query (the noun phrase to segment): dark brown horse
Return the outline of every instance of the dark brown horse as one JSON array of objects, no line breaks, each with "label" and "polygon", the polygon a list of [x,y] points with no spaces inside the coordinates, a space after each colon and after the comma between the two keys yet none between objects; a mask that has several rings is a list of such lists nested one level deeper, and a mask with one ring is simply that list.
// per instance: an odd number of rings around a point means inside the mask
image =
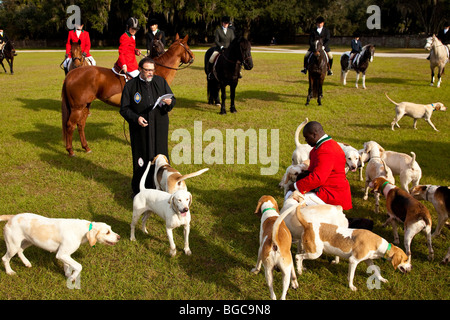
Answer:
[{"label": "dark brown horse", "polygon": [[321,105],[321,100],[323,96],[323,84],[327,71],[327,63],[328,65],[326,54],[322,47],[323,47],[322,40],[316,40],[315,45],[315,50],[312,52],[308,61],[308,73],[309,85],[308,94],[307,98],[306,105],[309,105],[310,100],[313,98],[317,98],[318,105]]},{"label": "dark brown horse", "polygon": [[7,40],[5,46],[3,50],[3,54],[0,55],[0,63],[6,74],[7,72],[3,63],[3,61],[5,58],[9,65],[11,75],[14,75],[13,66],[14,57],[18,55],[17,54],[14,47],[13,42],[9,40]]},{"label": "dark brown horse", "polygon": [[[66,145],[66,149],[71,157],[74,155],[72,144],[73,133],[76,127],[78,127],[82,147],[88,152],[92,151],[88,146],[84,131],[85,126],[90,106],[93,100],[97,99],[113,106],[120,107],[121,97],[122,91],[125,84],[124,77],[115,74],[112,69],[95,66],[89,66],[73,69],[67,76],[64,82],[62,90],[62,119],[63,137]],[[169,85],[170,85],[181,63],[191,64],[194,60],[194,56],[187,44],[188,36],[181,40],[177,35],[175,41],[164,54],[154,59],[155,63],[155,74],[165,78]]]},{"label": "dark brown horse", "polygon": [[90,64],[85,55],[83,55],[81,48],[81,40],[76,41],[78,42],[70,42],[71,44],[71,54],[72,60],[70,64],[69,63],[68,71],[70,71],[76,68],[83,66],[89,66]]},{"label": "dark brown horse", "polygon": [[148,51],[148,56],[153,59],[160,56],[165,53],[164,45],[161,40],[162,34],[160,34],[154,38],[151,43],[149,53]]},{"label": "dark brown horse", "polygon": [[[225,102],[226,98],[226,86],[230,86],[230,112],[235,113],[237,112],[234,102],[235,102],[235,92],[239,79],[241,68],[243,65],[246,70],[251,70],[253,67],[253,62],[251,54],[251,46],[250,41],[242,37],[233,40],[228,48],[227,48],[217,57],[212,70],[212,75],[208,76],[208,72],[207,68],[209,60],[215,49],[215,47],[209,48],[205,54],[205,72],[207,75],[207,85],[208,103],[222,106],[221,107],[220,114],[226,114]],[[221,102],[219,105],[219,88],[221,93]]]}]

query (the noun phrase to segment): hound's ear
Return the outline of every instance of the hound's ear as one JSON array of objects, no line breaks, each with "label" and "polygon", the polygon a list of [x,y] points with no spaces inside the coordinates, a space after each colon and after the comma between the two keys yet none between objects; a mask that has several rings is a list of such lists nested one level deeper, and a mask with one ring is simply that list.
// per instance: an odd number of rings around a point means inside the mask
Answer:
[{"label": "hound's ear", "polygon": [[172,196],[174,195],[171,195],[168,201],[168,202],[170,205],[174,197]]},{"label": "hound's ear", "polygon": [[87,232],[86,236],[88,240],[89,244],[91,247],[95,245],[97,241],[98,230],[96,228],[92,227],[92,229]]},{"label": "hound's ear", "polygon": [[260,211],[262,204],[262,203],[263,202],[259,201],[256,208],[254,213],[257,215],[261,215],[261,209]]},{"label": "hound's ear", "polygon": [[192,195],[193,194],[189,193],[189,208],[191,206],[192,202]]}]

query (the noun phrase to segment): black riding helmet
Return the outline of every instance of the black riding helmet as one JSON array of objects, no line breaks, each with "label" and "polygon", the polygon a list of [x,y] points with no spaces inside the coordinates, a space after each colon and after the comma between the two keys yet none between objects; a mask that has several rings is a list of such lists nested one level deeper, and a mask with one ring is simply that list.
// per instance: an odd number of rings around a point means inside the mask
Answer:
[{"label": "black riding helmet", "polygon": [[130,27],[131,28],[138,30],[139,30],[139,23],[138,19],[134,18],[135,17],[130,17],[127,21],[126,25],[127,31]]}]

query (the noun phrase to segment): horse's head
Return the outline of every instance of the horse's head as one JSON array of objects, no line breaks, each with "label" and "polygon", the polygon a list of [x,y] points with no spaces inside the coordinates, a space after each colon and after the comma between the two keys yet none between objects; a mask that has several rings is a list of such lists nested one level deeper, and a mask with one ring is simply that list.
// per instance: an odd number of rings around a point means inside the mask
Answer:
[{"label": "horse's head", "polygon": [[179,36],[177,33],[174,44],[176,43],[180,45],[179,46],[183,48],[183,52],[181,56],[181,62],[185,64],[191,64],[194,62],[195,56],[193,52],[190,49],[187,43],[188,41],[189,36],[187,34],[184,38],[184,39],[179,38]]},{"label": "horse's head", "polygon": [[16,50],[15,50],[13,41],[9,40],[8,40],[5,45],[4,51],[6,52],[10,52],[10,54],[12,57],[17,55]]},{"label": "horse's head", "polygon": [[426,43],[424,47],[426,50],[430,51],[432,46],[433,38],[434,37],[429,37],[426,39]]},{"label": "horse's head", "polygon": [[76,68],[82,66],[84,58],[82,54],[81,45],[81,40],[77,40],[79,41],[73,42],[71,40],[71,54],[73,66]]},{"label": "horse's head", "polygon": [[244,66],[245,70],[251,70],[253,67],[253,62],[251,54],[251,46],[250,41],[244,38],[241,38],[239,42],[240,51],[241,55],[241,60]]},{"label": "horse's head", "polygon": [[373,61],[375,50],[375,45],[369,44],[364,46],[362,51],[361,54],[362,58],[363,56],[363,60],[369,60],[370,62],[374,62]]},{"label": "horse's head", "polygon": [[314,46],[314,50],[313,54],[318,58],[319,58],[321,53],[320,53],[323,48],[323,43],[322,39],[318,39],[320,40],[316,40]]},{"label": "horse's head", "polygon": [[150,57],[153,58],[157,57],[161,55],[165,52],[164,47],[164,45],[161,40],[162,35],[160,34],[154,38],[151,43],[151,46],[149,54]]}]

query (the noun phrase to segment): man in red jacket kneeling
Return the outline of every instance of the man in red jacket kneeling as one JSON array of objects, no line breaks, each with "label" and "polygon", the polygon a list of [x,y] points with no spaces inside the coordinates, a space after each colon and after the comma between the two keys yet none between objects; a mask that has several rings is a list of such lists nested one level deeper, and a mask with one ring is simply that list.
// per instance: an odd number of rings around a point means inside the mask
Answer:
[{"label": "man in red jacket kneeling", "polygon": [[345,168],[346,159],[344,152],[337,142],[325,133],[320,123],[315,121],[311,121],[304,126],[303,133],[306,142],[313,147],[310,153],[310,159],[309,174],[305,177],[300,177],[295,184],[295,189],[304,194],[308,205],[321,204],[341,205],[344,211],[352,209],[352,203],[350,186],[346,177]]}]

